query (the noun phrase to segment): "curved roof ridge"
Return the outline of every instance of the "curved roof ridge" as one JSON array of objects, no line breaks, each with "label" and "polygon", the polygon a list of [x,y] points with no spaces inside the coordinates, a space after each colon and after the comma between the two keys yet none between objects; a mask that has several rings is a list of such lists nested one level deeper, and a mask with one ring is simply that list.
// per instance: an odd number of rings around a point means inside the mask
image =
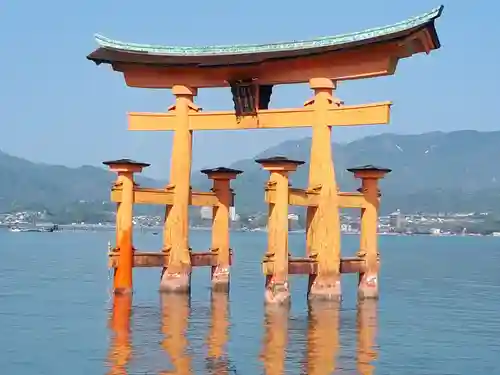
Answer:
[{"label": "curved roof ridge", "polygon": [[223,55],[251,54],[256,53],[299,50],[311,48],[326,47],[376,38],[382,36],[416,28],[432,22],[441,15],[444,6],[435,8],[428,12],[422,14],[394,24],[368,29],[361,31],[317,38],[316,39],[282,42],[278,42],[266,44],[247,44],[225,45],[203,46],[199,47],[189,46],[168,46],[148,44],[130,43],[114,40],[98,34],[94,36],[100,47],[131,52],[175,56],[200,56]]}]

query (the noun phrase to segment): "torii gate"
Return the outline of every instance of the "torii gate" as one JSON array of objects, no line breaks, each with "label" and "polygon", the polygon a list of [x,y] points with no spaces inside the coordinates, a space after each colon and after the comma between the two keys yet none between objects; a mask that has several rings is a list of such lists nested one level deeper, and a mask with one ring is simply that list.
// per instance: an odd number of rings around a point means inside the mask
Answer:
[{"label": "torii gate", "polygon": [[[87,57],[98,64],[105,63],[122,73],[128,86],[155,89],[171,89],[176,100],[167,113],[129,113],[129,129],[137,131],[174,131],[170,184],[164,189],[147,189],[134,186],[132,174],[141,170],[146,164],[120,160],[105,163],[121,175],[112,193],[112,200],[120,204],[117,219],[118,234],[116,249],[110,254],[111,266],[116,268],[115,290],[130,293],[132,286],[132,266],[164,266],[161,284],[162,291],[189,292],[192,266],[211,266],[213,285],[228,290],[230,261],[228,211],[233,198],[229,182],[242,172],[221,167],[204,171],[214,182],[214,193],[193,192],[190,188],[193,130],[266,129],[312,127],[309,185],[307,190],[289,189],[287,175],[304,162],[277,158],[257,161],[272,174],[266,190],[266,200],[270,203],[269,234],[269,247],[263,263],[266,276],[266,302],[282,303],[289,300],[287,277],[291,273],[307,273],[310,278],[309,297],[339,300],[341,296],[340,272],[355,272],[360,274],[359,297],[378,297],[377,211],[379,203],[377,181],[390,169],[367,166],[351,169],[355,176],[363,180],[361,193],[338,193],[332,156],[330,131],[332,126],[350,126],[388,123],[391,103],[387,102],[361,105],[346,105],[333,95],[339,81],[394,75],[398,61],[418,53],[431,51],[440,47],[434,23],[443,10],[439,7],[429,12],[393,25],[354,33],[296,42],[255,45],[180,47],[143,45],[120,42],[97,36],[99,47]],[[165,223],[163,252],[145,253],[132,249],[132,203],[162,204],[167,206]],[[210,251],[202,253],[191,252],[188,239],[188,209],[190,205],[214,206],[213,242]],[[362,232],[358,257],[342,260],[340,254],[339,207],[356,207],[362,210]],[[287,213],[289,203],[307,206],[307,245],[305,258],[293,259],[288,255]],[[282,109],[268,109],[273,85],[308,82],[315,95],[302,108]],[[230,111],[205,112],[193,103],[199,89],[230,86],[235,108]]]}]

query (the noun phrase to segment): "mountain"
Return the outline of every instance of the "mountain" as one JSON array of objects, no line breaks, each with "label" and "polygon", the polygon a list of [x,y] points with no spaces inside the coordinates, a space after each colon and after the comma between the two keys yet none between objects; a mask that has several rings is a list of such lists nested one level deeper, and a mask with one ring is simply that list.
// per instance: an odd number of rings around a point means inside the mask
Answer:
[{"label": "mountain", "polygon": [[[359,182],[345,169],[356,166],[370,164],[391,168],[393,170],[381,183],[382,197],[382,211],[391,212],[397,209],[408,212],[422,211],[426,212],[489,211],[500,212],[500,131],[490,132],[467,131],[441,132],[434,132],[417,135],[407,135],[385,134],[367,137],[345,144],[333,143],[333,155],[338,183],[342,191],[351,191],[359,188]],[[245,171],[233,184],[236,195],[236,205],[239,209],[265,209],[262,199],[263,187],[268,176],[253,159],[238,161],[230,166]],[[311,139],[305,139],[284,142],[261,153],[254,158],[282,155],[295,159],[307,161],[309,157]],[[294,187],[303,187],[307,186],[308,168],[307,163],[290,176]],[[207,183],[198,178],[192,184],[206,187]]]},{"label": "mountain", "polygon": [[[0,212],[7,212],[15,210],[47,210],[59,216],[78,205],[80,210],[94,212],[98,210],[106,211],[110,208],[102,202],[109,202],[109,188],[116,178],[116,174],[94,166],[84,166],[77,168],[72,168],[31,162],[27,160],[9,155],[0,151]],[[161,182],[140,176],[138,182],[146,186],[160,186]]]},{"label": "mountain", "polygon": [[[500,213],[500,131],[490,132],[480,132],[469,130],[448,133],[434,132],[417,135],[386,134],[368,137],[345,144],[333,143],[333,150],[337,180],[342,191],[352,191],[359,187],[359,183],[345,168],[366,164],[374,164],[394,170],[381,182],[382,198],[382,211],[387,213],[399,208],[404,212],[437,212],[480,211]],[[65,215],[72,217],[84,218],[96,211],[109,214],[115,208],[108,203],[110,186],[115,178],[115,174],[98,167],[88,166],[73,168],[35,163],[0,152],[0,212],[25,209],[48,210],[56,216]],[[249,160],[240,160],[229,166],[244,171],[233,184],[236,195],[237,212],[250,213],[267,209],[263,199],[263,187],[269,175],[254,162],[254,158],[281,155],[305,161],[309,158],[310,138],[287,141],[262,152]],[[304,188],[307,184],[308,168],[307,163],[291,176],[292,186]],[[192,184],[195,189],[209,190],[211,184],[204,174],[194,172]],[[160,187],[165,183],[138,175],[138,183],[143,186]],[[156,212],[160,212],[162,207],[157,207]]]}]

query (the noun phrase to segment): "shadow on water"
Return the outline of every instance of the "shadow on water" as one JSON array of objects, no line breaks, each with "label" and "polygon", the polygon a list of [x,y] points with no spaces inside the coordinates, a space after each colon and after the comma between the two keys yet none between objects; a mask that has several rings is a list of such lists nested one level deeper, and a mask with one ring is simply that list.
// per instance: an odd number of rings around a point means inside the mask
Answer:
[{"label": "shadow on water", "polygon": [[[376,301],[364,301],[358,303],[356,317],[356,347],[352,355],[356,360],[356,372],[339,365],[338,360],[340,344],[341,310],[339,304],[318,303],[308,305],[307,324],[301,328],[300,336],[305,337],[305,349],[300,356],[290,355],[290,346],[294,344],[290,339],[290,307],[267,306],[264,311],[263,336],[259,358],[265,375],[300,374],[314,375],[351,374],[372,375],[375,369],[373,363],[377,358],[377,347],[375,341],[377,326],[377,310],[378,306]],[[189,295],[160,295],[161,339],[159,343],[160,349],[170,364],[169,368],[154,372],[144,371],[130,371],[130,363],[135,361],[134,368],[148,368],[149,364],[135,363],[141,359],[134,358],[131,331],[132,300],[130,296],[114,296],[109,322],[111,334],[107,366],[109,375],[128,374],[173,374],[186,375],[201,373],[193,369],[193,363],[203,363],[203,373],[210,375],[245,374],[244,370],[238,371],[230,359],[226,348],[229,340],[230,318],[228,295],[222,294],[212,294],[210,302],[210,315],[207,320],[208,328],[205,339],[206,353],[191,353],[188,330],[190,323],[191,305]]]}]

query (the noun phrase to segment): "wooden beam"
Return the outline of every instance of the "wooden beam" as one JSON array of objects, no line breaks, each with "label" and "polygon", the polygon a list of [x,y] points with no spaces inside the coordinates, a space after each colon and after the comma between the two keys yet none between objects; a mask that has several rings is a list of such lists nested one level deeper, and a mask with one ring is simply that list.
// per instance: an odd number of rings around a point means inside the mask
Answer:
[{"label": "wooden beam", "polygon": [[[289,188],[289,205],[295,206],[314,207],[318,205],[319,193],[318,191],[306,190],[305,189]],[[363,194],[354,192],[338,192],[339,206],[342,208],[363,208],[367,204]],[[265,192],[265,199],[266,203],[275,203],[275,190],[272,188],[267,188]]]},{"label": "wooden beam", "polygon": [[[255,116],[245,116],[238,119],[233,111],[207,112],[193,112],[189,114],[190,123],[189,130],[231,130],[254,129],[266,129],[310,127],[314,121],[314,108],[297,108],[295,109],[280,109],[262,110]],[[327,113],[327,123],[331,126],[348,126],[386,124],[390,121],[390,102],[382,102],[373,104],[332,107]],[[154,131],[175,131],[176,121],[175,113],[141,113],[131,112],[129,116],[129,130]]]},{"label": "wooden beam", "polygon": [[[174,190],[169,190],[148,188],[134,187],[134,203],[137,204],[166,205],[173,205]],[[210,192],[196,192],[192,191],[189,204],[193,206],[217,206],[219,203],[218,199],[214,193]],[[122,201],[122,190],[119,188],[114,188],[111,192],[111,201],[118,203]],[[235,203],[232,201],[231,205]]]},{"label": "wooden beam", "polygon": [[[133,267],[163,267],[168,265],[169,254],[162,252],[143,252],[135,251],[133,259]],[[190,254],[191,258],[191,265],[194,267],[213,266],[217,266],[217,253],[213,252],[193,252]],[[118,266],[119,257],[118,252],[111,252],[109,255],[109,268],[115,268]],[[232,257],[232,252],[230,255],[230,264]]]},{"label": "wooden beam", "polygon": [[[308,258],[289,258],[288,271],[290,275],[295,274],[317,274],[318,268],[318,264],[316,260]],[[342,258],[340,264],[340,273],[363,273],[366,267],[364,259],[356,257],[351,257],[349,258]],[[273,260],[267,259],[262,262],[263,272],[266,275],[274,275],[274,264]]]},{"label": "wooden beam", "polygon": [[[318,200],[319,194],[317,191],[313,191],[301,189],[293,188],[289,188],[289,204],[293,206],[318,206]],[[274,199],[274,197],[271,198]],[[272,203],[274,202],[269,202]]]},{"label": "wooden beam", "polygon": [[124,63],[112,63],[113,69],[123,73],[127,85],[131,87],[150,88],[170,88],[177,84],[181,84],[197,88],[228,87],[228,77],[252,77],[258,80],[261,84],[272,85],[302,83],[307,82],[312,77],[328,77],[333,80],[338,81],[376,77],[390,75],[394,73],[391,69],[394,58],[398,58],[401,48],[396,42],[388,45],[379,45],[360,50],[343,51],[291,59],[274,59],[253,66],[239,65],[179,67],[173,66],[163,67],[159,66]]},{"label": "wooden beam", "polygon": [[339,207],[344,208],[364,208],[367,204],[366,200],[362,193],[350,192],[340,192],[339,194],[338,192],[339,200]]}]

